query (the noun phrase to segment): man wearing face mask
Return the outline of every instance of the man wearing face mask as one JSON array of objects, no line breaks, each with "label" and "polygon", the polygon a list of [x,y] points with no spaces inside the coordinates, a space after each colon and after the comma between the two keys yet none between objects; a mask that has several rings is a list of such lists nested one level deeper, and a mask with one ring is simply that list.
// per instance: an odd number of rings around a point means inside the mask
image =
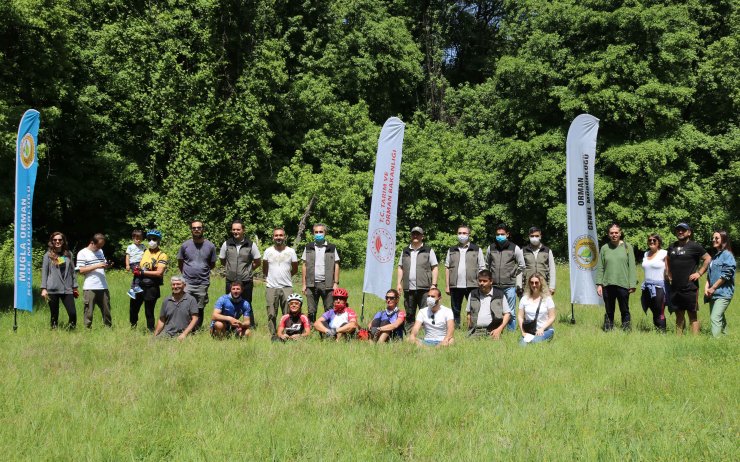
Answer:
[{"label": "man wearing face mask", "polygon": [[446,293],[451,296],[452,309],[455,319],[455,327],[460,329],[462,303],[464,298],[468,298],[470,294],[477,286],[476,280],[478,272],[485,268],[485,262],[482,250],[476,245],[470,242],[470,226],[462,225],[457,228],[458,245],[450,247],[446,255],[445,264]]},{"label": "man wearing face mask", "polygon": [[[440,305],[441,293],[438,288],[431,288],[426,298],[426,307],[420,310],[409,337],[409,341],[420,345],[431,346],[448,346],[454,344],[454,316],[451,309]],[[425,335],[423,340],[417,340],[416,337],[423,326]]]},{"label": "man wearing face mask", "polygon": [[203,321],[205,306],[208,302],[208,290],[210,283],[210,272],[215,266],[217,255],[215,245],[208,240],[204,238],[204,227],[201,221],[196,220],[191,222],[190,226],[192,238],[184,242],[179,249],[177,257],[179,270],[186,285],[184,290],[196,299],[199,315],[195,330],[199,330]]},{"label": "man wearing face mask", "polygon": [[335,245],[328,243],[326,239],[326,225],[320,223],[313,226],[314,242],[307,244],[302,255],[302,291],[307,296],[308,310],[308,318],[311,323],[315,323],[319,299],[323,299],[324,311],[330,310],[333,305],[333,290],[337,288],[339,283],[339,256]]},{"label": "man wearing face mask", "polygon": [[428,289],[437,287],[438,271],[438,262],[433,249],[423,244],[424,232],[422,228],[417,226],[411,230],[411,242],[409,246],[404,248],[399,258],[397,273],[397,291],[403,291],[404,297],[404,307],[406,312],[405,329],[408,333],[415,322],[417,309],[421,308],[425,302]]},{"label": "man wearing face mask", "polygon": [[[244,223],[240,220],[236,219],[231,224],[230,230],[232,237],[226,240],[220,248],[219,257],[221,265],[225,267],[225,272],[226,284],[225,293],[230,293],[231,283],[239,281],[243,285],[242,298],[252,305],[253,289],[253,271],[259,267],[261,263],[261,254],[256,244],[245,237]],[[250,321],[252,330],[256,327],[253,310],[250,313]]]},{"label": "man wearing face mask", "polygon": [[512,316],[507,326],[508,330],[515,330],[517,325],[516,320],[516,292],[522,290],[522,273],[526,267],[522,251],[518,246],[509,240],[510,235],[509,228],[506,224],[500,223],[496,229],[496,241],[488,246],[486,253],[486,268],[493,274],[493,286],[503,291],[509,306],[512,310]]},{"label": "man wearing face mask", "polygon": [[[541,243],[541,239],[542,233],[539,227],[534,226],[529,229],[529,244],[522,249],[523,257],[525,262],[524,281],[529,281],[532,276],[536,273],[542,274],[546,278],[551,295],[555,295],[556,281],[556,270],[554,258],[551,249]],[[519,296],[523,295],[520,291]]]},{"label": "man wearing face mask", "polygon": [[160,288],[163,284],[163,276],[168,264],[168,257],[159,247],[162,237],[161,231],[154,229],[147,232],[146,237],[148,243],[148,247],[143,256],[139,268],[134,269],[134,275],[141,278],[140,286],[144,291],[137,294],[135,299],[130,300],[130,322],[132,329],[137,326],[140,307],[144,304],[147,328],[150,332],[154,332],[155,326],[155,320],[154,311],[157,300],[161,297]]},{"label": "man wearing face mask", "polygon": [[265,250],[262,265],[263,273],[266,279],[266,297],[268,320],[268,326],[273,339],[277,339],[277,310],[280,309],[282,315],[286,314],[288,297],[293,293],[292,276],[298,272],[298,259],[294,250],[286,245],[285,238],[285,231],[281,226],[273,229],[273,245]]}]

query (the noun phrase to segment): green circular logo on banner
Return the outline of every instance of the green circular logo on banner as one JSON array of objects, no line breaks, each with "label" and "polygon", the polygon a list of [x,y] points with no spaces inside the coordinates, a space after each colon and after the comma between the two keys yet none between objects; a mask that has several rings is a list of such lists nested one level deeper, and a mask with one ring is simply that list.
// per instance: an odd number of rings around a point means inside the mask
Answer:
[{"label": "green circular logo on banner", "polygon": [[22,139],[20,145],[20,158],[21,162],[25,169],[29,168],[33,165],[35,158],[35,145],[34,140],[31,134],[26,134]]}]

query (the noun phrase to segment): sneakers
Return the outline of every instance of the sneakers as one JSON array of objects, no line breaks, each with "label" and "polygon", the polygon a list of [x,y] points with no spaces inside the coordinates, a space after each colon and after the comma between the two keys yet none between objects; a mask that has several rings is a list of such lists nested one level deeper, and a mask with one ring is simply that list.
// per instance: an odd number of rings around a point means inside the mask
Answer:
[{"label": "sneakers", "polygon": [[137,294],[143,292],[143,290],[140,286],[136,286],[135,288],[134,286],[133,292]]},{"label": "sneakers", "polygon": [[127,295],[132,299],[136,299],[136,294],[134,290],[135,289],[130,289],[127,291]]}]

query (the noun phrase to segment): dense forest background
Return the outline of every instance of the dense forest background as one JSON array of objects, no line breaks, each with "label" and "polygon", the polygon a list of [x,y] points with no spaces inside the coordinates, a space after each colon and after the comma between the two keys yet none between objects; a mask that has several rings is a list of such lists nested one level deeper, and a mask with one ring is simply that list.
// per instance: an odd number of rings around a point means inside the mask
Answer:
[{"label": "dense forest background", "polygon": [[515,241],[522,242],[530,225],[542,226],[546,242],[566,258],[565,138],[570,121],[584,111],[601,119],[597,149],[595,196],[600,235],[610,220],[622,222],[628,240],[642,246],[649,231],[669,234],[677,220],[688,220],[705,245],[714,226],[726,227],[740,238],[740,1],[558,0],[550,1],[324,0],[12,0],[0,2],[0,233],[6,256],[12,240],[15,137],[20,116],[30,106],[41,111],[40,160],[34,208],[35,239],[44,244],[50,230],[63,230],[79,249],[94,231],[109,234],[109,253],[120,253],[133,227],[158,227],[165,233],[165,247],[172,252],[189,234],[189,219],[203,219],[210,239],[220,243],[232,218],[243,218],[250,235],[269,240],[272,225],[282,224],[293,237],[312,197],[309,222],[326,222],[347,266],[363,263],[376,143],[383,121],[397,115],[407,124],[400,184],[398,243],[404,243],[413,224],[425,227],[429,241],[439,249],[452,243],[457,224],[471,223],[477,242],[488,243],[498,222],[510,223]]}]

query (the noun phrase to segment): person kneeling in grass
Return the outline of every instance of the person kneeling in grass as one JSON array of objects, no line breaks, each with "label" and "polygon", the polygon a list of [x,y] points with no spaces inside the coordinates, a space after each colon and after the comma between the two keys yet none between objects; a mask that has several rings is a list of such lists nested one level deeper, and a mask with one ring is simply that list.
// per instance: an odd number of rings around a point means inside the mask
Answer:
[{"label": "person kneeling in grass", "polygon": [[392,339],[402,339],[404,334],[405,311],[398,310],[398,302],[400,297],[398,291],[391,289],[385,295],[386,308],[376,313],[368,327],[370,334],[370,339],[375,342],[386,342]]},{"label": "person kneeling in grass", "polygon": [[171,278],[171,288],[172,294],[163,301],[160,311],[159,319],[154,332],[154,337],[176,337],[180,340],[184,340],[197,324],[199,311],[196,299],[191,295],[184,292],[185,284],[179,275]]},{"label": "person kneeling in grass", "polygon": [[231,285],[229,294],[222,295],[216,302],[214,306],[210,331],[213,337],[220,338],[231,335],[232,333],[238,337],[247,337],[251,335],[251,328],[250,318],[252,311],[250,304],[241,297],[243,288],[241,281],[234,281]]},{"label": "person kneeling in grass", "polygon": [[[417,317],[408,340],[422,345],[435,346],[448,346],[454,343],[453,335],[455,330],[454,315],[451,309],[440,305],[441,293],[438,289],[433,287],[427,292],[426,302],[427,308],[422,309]],[[425,334],[424,340],[417,340],[416,337],[423,326]]]},{"label": "person kneeling in grass", "polygon": [[314,328],[326,338],[336,338],[338,342],[339,339],[350,337],[355,334],[359,327],[356,314],[352,309],[348,307],[348,293],[346,289],[342,288],[336,288],[333,292],[333,309],[326,312],[314,323]]},{"label": "person kneeling in grass", "polygon": [[488,338],[499,340],[503,331],[510,319],[512,310],[509,306],[503,290],[493,287],[492,282],[492,273],[485,269],[478,273],[478,287],[471,292],[468,298],[467,313],[468,337]]},{"label": "person kneeling in grass", "polygon": [[276,336],[284,342],[290,340],[298,340],[310,336],[310,324],[307,316],[301,313],[303,299],[300,294],[293,293],[287,298],[288,308],[288,314],[283,315],[279,323]]},{"label": "person kneeling in grass", "polygon": [[543,275],[539,273],[535,273],[528,279],[524,297],[520,300],[518,322],[522,337],[519,343],[524,346],[529,343],[537,343],[551,340],[554,335],[554,330],[552,326],[556,317],[556,312],[554,302],[546,285],[546,281]]}]

